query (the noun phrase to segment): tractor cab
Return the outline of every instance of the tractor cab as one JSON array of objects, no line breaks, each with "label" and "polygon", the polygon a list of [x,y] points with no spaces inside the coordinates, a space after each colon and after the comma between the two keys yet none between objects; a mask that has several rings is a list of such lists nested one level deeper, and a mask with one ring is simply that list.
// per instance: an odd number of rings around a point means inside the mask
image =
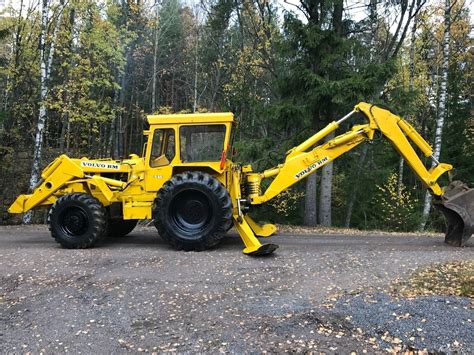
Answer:
[{"label": "tractor cab", "polygon": [[177,173],[195,170],[206,171],[213,175],[218,176],[222,174],[226,167],[226,157],[228,156],[231,143],[231,135],[232,127],[235,122],[233,113],[200,113],[192,114],[152,115],[146,116],[150,125],[145,153],[146,177],[146,191],[157,191],[170,178]]}]

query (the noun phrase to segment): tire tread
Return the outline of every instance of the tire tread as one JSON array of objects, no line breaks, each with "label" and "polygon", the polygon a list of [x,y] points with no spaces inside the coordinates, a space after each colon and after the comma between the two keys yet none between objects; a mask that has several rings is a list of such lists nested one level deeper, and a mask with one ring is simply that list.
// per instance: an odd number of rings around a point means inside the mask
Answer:
[{"label": "tire tread", "polygon": [[[49,210],[47,218],[48,230],[49,228],[52,238],[64,248],[71,249],[83,249],[93,247],[104,235],[107,228],[107,221],[105,208],[103,206],[97,199],[90,195],[85,193],[71,193],[59,197]],[[54,227],[52,224],[53,216],[59,207],[66,202],[78,202],[82,204],[87,205],[90,210],[92,217],[92,222],[93,227],[91,232],[90,232],[85,240],[76,243],[63,239],[60,234],[56,232]]]},{"label": "tire tread", "polygon": [[[213,248],[219,244],[225,234],[230,228],[232,224],[232,203],[229,194],[224,186],[215,178],[207,173],[194,171],[177,174],[167,181],[160,190],[154,202],[153,211],[154,223],[160,237],[174,248],[178,250],[195,251],[201,251]],[[216,228],[204,237],[198,242],[183,241],[171,233],[163,220],[160,212],[164,205],[166,205],[173,196],[173,191],[180,185],[189,183],[194,183],[202,186],[210,191],[216,198],[220,205],[220,220],[216,222]]]}]

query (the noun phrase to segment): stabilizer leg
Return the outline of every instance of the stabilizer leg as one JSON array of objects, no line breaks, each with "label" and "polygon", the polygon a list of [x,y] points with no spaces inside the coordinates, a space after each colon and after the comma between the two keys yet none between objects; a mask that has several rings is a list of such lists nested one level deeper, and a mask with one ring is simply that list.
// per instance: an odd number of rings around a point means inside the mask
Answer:
[{"label": "stabilizer leg", "polygon": [[256,236],[261,237],[269,237],[274,234],[277,230],[276,226],[272,224],[270,224],[260,225],[251,218],[250,215],[247,214],[243,216],[245,220],[248,224],[255,234]]},{"label": "stabilizer leg", "polygon": [[255,235],[248,223],[245,219],[238,216],[234,216],[234,224],[238,231],[240,236],[246,247],[243,250],[244,253],[248,255],[253,255],[257,256],[262,255],[266,255],[270,254],[278,248],[278,245],[272,244],[261,244]]}]

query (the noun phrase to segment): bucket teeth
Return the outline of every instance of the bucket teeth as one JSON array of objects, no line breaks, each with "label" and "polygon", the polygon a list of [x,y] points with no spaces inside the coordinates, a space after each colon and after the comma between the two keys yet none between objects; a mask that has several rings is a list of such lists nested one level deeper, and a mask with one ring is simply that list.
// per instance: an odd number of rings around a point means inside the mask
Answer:
[{"label": "bucket teeth", "polygon": [[463,246],[470,238],[474,231],[474,189],[469,188],[467,185],[459,181],[453,181],[446,189],[440,199],[434,201],[434,206],[443,213],[447,221],[447,227],[445,239],[445,242],[454,246]]}]

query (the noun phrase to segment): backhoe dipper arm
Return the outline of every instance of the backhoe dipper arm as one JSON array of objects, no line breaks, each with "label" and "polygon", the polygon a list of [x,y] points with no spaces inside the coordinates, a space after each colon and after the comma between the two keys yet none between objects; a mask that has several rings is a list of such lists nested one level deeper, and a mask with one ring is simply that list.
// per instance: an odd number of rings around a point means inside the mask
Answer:
[{"label": "backhoe dipper arm", "polygon": [[[354,110],[339,120],[331,123],[304,142],[288,151],[284,163],[261,173],[253,173],[249,167],[244,167],[243,171],[246,176],[246,189],[251,204],[260,204],[269,200],[331,161],[354,148],[364,141],[372,140],[376,131],[380,131],[393,145],[424,184],[434,195],[441,196],[443,192],[437,181],[442,174],[452,169],[451,165],[437,162],[433,169],[427,170],[415,151],[410,141],[414,144],[428,157],[432,156],[433,152],[431,147],[416,131],[408,122],[386,110],[364,102],[362,102],[355,106]],[[338,128],[342,122],[346,120],[356,112],[361,112],[368,119],[368,124],[354,125],[351,130],[315,147],[309,151],[308,150]],[[260,185],[262,179],[275,177],[262,195]]]}]

